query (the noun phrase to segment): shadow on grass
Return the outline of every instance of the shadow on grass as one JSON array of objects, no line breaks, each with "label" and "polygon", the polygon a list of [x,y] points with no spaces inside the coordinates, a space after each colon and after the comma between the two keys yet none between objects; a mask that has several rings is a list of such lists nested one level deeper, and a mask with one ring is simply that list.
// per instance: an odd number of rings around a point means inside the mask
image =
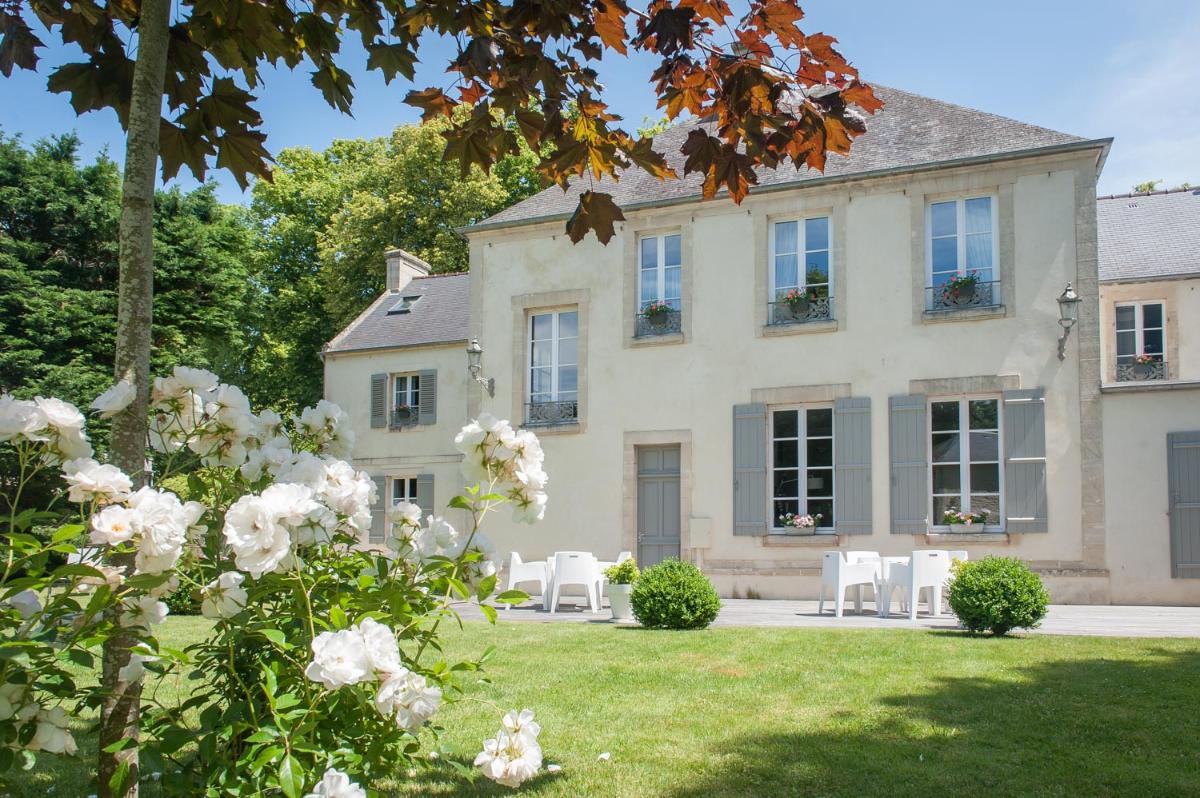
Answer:
[{"label": "shadow on grass", "polygon": [[1022,796],[1142,796],[1195,795],[1200,778],[1197,708],[1200,703],[1200,652],[1181,653],[1155,650],[1143,661],[1086,660],[1045,663],[1017,671],[1014,680],[945,677],[927,692],[883,698],[881,713],[833,715],[822,731],[733,736],[712,753],[711,763],[668,794],[673,798],[725,796],[898,796],[985,795]]}]

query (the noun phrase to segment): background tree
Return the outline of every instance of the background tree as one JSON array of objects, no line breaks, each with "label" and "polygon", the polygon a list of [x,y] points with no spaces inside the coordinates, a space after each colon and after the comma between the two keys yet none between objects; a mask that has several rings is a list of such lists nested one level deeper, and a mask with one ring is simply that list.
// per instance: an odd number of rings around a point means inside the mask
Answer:
[{"label": "background tree", "polygon": [[[0,389],[24,396],[58,396],[83,407],[111,384],[117,308],[117,229],[120,210],[120,174],[115,162],[103,155],[87,166],[78,163],[79,140],[72,135],[51,138],[27,147],[18,138],[0,136]],[[245,256],[252,246],[254,231],[244,210],[218,203],[211,185],[187,193],[176,189],[157,193],[154,237],[158,307],[152,331],[154,369],[162,374],[177,364],[200,365],[231,379],[245,374],[243,352],[260,296],[249,284],[250,267]],[[90,424],[94,432],[104,433],[108,423],[99,419]],[[100,434],[94,442],[103,450],[106,435]],[[36,490],[30,500],[45,506]]]},{"label": "background tree", "polygon": [[397,126],[390,137],[370,140],[338,140],[320,154],[306,148],[287,148],[280,153],[270,181],[258,181],[253,188],[252,215],[258,230],[255,249],[259,284],[264,298],[250,358],[251,377],[244,381],[259,402],[300,406],[316,403],[322,392],[320,348],[382,292],[385,273],[382,252],[400,246],[430,263],[435,272],[460,271],[467,268],[467,245],[454,229],[492,214],[541,189],[536,155],[527,148],[515,156],[504,156],[487,175],[476,166],[462,179],[457,166],[442,159],[444,120],[426,124]]},{"label": "background tree", "polygon": [[[488,171],[501,156],[519,154],[519,138],[540,153],[539,172],[564,188],[573,176],[616,180],[622,167],[637,165],[662,179],[678,177],[649,139],[629,135],[604,103],[595,63],[606,52],[647,51],[662,59],[651,78],[661,106],[672,120],[685,113],[714,118],[713,126],[694,129],[683,146],[684,173],[703,173],[706,198],[724,190],[739,203],[756,180],[755,167],[787,164],[822,169],[828,151],[846,154],[866,126],[858,109],[871,114],[882,105],[824,34],[805,34],[797,25],[804,15],[794,0],[751,0],[738,18],[724,0],[654,0],[642,11],[620,0],[565,0],[552,4],[528,0],[436,3],[425,0],[324,0],[308,3],[264,3],[247,0],[0,0],[0,74],[37,67],[40,41],[31,24],[32,16],[65,42],[78,46],[86,60],[59,66],[49,75],[50,90],[69,93],[76,112],[113,107],[127,132],[119,239],[119,285],[114,375],[137,386],[138,396],[112,423],[113,462],[128,473],[139,475],[146,433],[153,281],[153,184],[159,154],[165,178],[185,165],[202,180],[212,158],[244,185],[249,175],[269,176],[269,156],[252,92],[260,88],[262,64],[312,65],[312,81],[331,105],[349,112],[354,81],[336,61],[342,37],[357,34],[369,53],[368,68],[411,80],[420,42],[428,34],[454,38],[460,49],[448,67],[456,85],[411,92],[407,101],[422,108],[426,119],[448,117],[446,156],[460,161],[464,176],[473,163]],[[120,683],[117,672],[128,662],[132,638],[117,637],[106,643],[100,749],[137,739],[140,682]],[[610,240],[622,215],[609,194],[592,188],[582,193],[566,232],[577,242],[592,230],[603,243]],[[100,795],[136,794],[138,778],[136,745],[100,756]]]}]

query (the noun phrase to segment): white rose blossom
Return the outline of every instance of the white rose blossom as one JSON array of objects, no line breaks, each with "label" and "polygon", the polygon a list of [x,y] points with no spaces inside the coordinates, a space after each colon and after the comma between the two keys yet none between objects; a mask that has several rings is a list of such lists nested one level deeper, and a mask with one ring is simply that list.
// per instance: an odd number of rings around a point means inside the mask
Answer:
[{"label": "white rose blossom", "polygon": [[313,792],[307,794],[304,798],[366,798],[366,793],[364,789],[352,781],[346,773],[330,767],[324,774],[321,781],[317,783]]},{"label": "white rose blossom", "polygon": [[367,655],[375,672],[382,679],[388,675],[398,673],[403,670],[398,643],[392,628],[369,617],[357,624],[362,635]]},{"label": "white rose blossom", "polygon": [[141,535],[135,565],[139,573],[158,574],[169,570],[175,566],[183,552],[190,526],[194,523],[193,515],[173,493],[147,486],[138,490],[127,499],[126,504],[138,512]]},{"label": "white rose blossom", "polygon": [[45,414],[34,401],[17,399],[10,394],[4,392],[0,397],[0,443],[20,438],[31,441],[46,441],[45,429],[49,423]]},{"label": "white rose blossom", "polygon": [[234,553],[234,557],[238,568],[248,572],[256,579],[269,572],[286,569],[292,562],[293,541],[290,530],[282,523],[280,509],[268,496],[248,494],[237,500],[226,513],[223,534]]},{"label": "white rose blossom", "polygon": [[242,586],[246,577],[238,571],[223,572],[216,580],[206,585],[203,593],[204,597],[201,604],[202,616],[215,619],[232,617],[244,608],[248,600],[247,592]]},{"label": "white rose blossom", "polygon": [[125,604],[125,612],[120,616],[120,621],[124,626],[148,629],[163,622],[169,613],[167,605],[152,596],[146,595]]},{"label": "white rose blossom", "polygon": [[372,665],[362,633],[357,627],[339,631],[321,633],[312,642],[313,660],[306,669],[305,673],[310,680],[319,682],[331,690],[368,680],[373,676]]},{"label": "white rose blossom", "polygon": [[90,540],[93,544],[114,546],[132,539],[134,535],[140,532],[141,526],[141,515],[137,511],[121,505],[110,505],[91,517],[91,525]]},{"label": "white rose blossom", "polygon": [[325,453],[341,458],[349,456],[353,448],[354,436],[348,425],[348,415],[335,403],[322,399],[315,406],[306,408],[294,420],[297,426],[304,434],[312,436]]},{"label": "white rose blossom", "polygon": [[429,684],[425,677],[403,668],[385,680],[380,686],[375,699],[376,708],[383,717],[393,719],[398,727],[412,733],[417,733],[427,720],[434,715],[442,702],[442,692],[437,686]]},{"label": "white rose blossom", "polygon": [[515,431],[507,421],[498,419],[490,414],[483,414],[477,419],[465,425],[455,438],[456,449],[463,454],[462,472],[466,480],[476,484],[495,481],[495,490],[506,496],[513,506],[513,518],[520,522],[532,523],[543,518],[547,501],[545,490],[547,478],[543,468],[544,454],[536,435],[527,430]]},{"label": "white rose blossom", "polygon": [[118,680],[127,683],[131,683],[141,679],[145,672],[145,663],[152,661],[157,657],[136,652],[132,652],[127,663],[118,670]]},{"label": "white rose blossom", "polygon": [[28,703],[29,686],[11,683],[4,683],[0,688],[0,721],[9,720],[17,716]]},{"label": "white rose blossom", "polygon": [[46,420],[46,439],[49,447],[43,458],[50,463],[57,463],[82,458],[91,458],[93,451],[84,429],[85,419],[83,415],[74,405],[57,398],[36,397],[34,401]]},{"label": "white rose blossom", "polygon": [[91,404],[91,409],[95,410],[101,418],[113,418],[131,404],[136,395],[136,388],[127,380],[122,379],[98,396]]},{"label": "white rose blossom", "polygon": [[124,500],[132,489],[132,481],[127,475],[114,465],[102,464],[91,458],[81,458],[67,461],[62,466],[64,477],[69,486],[68,498],[71,502],[84,503],[94,500],[104,503]]},{"label": "white rose blossom", "polygon": [[493,738],[484,741],[482,750],[473,762],[487,778],[510,787],[517,787],[537,774],[542,765],[542,751],[537,740],[541,728],[534,720],[534,712],[525,708],[519,712],[511,711],[504,716],[501,727]]},{"label": "white rose blossom", "polygon": [[32,751],[43,751],[47,753],[73,755],[77,752],[77,746],[68,728],[69,718],[65,710],[60,707],[55,707],[48,710],[43,709],[37,713],[37,724],[35,733],[32,739],[26,747]]}]

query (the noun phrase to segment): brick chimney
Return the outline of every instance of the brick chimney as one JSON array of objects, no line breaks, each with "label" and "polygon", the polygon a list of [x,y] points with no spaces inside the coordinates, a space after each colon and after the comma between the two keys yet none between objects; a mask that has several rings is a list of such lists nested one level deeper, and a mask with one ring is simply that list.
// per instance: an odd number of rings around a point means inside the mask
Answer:
[{"label": "brick chimney", "polygon": [[385,252],[386,266],[386,289],[390,292],[398,292],[404,289],[414,278],[429,275],[430,267],[428,263],[402,249],[397,248]]}]

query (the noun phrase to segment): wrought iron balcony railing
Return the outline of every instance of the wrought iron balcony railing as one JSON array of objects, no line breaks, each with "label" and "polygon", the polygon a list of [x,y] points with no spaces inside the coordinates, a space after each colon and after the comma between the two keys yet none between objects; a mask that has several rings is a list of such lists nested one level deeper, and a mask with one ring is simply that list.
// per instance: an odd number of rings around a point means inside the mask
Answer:
[{"label": "wrought iron balcony railing", "polygon": [[950,311],[976,308],[999,307],[1001,298],[1000,281],[978,282],[970,286],[963,286],[954,291],[942,286],[930,286],[925,288],[926,300],[926,309],[930,311]]},{"label": "wrought iron balcony railing", "polygon": [[833,296],[823,296],[796,303],[790,303],[782,300],[768,303],[768,325],[788,325],[833,320]]},{"label": "wrought iron balcony railing", "polygon": [[530,426],[572,423],[578,419],[578,400],[561,400],[559,401],[543,401],[526,403],[526,424]]},{"label": "wrought iron balcony railing", "polygon": [[1168,364],[1163,360],[1146,363],[1136,363],[1132,362],[1118,363],[1116,369],[1116,378],[1118,382],[1135,381],[1168,380]]},{"label": "wrought iron balcony railing", "polygon": [[664,311],[659,311],[655,313],[639,313],[636,319],[635,337],[644,337],[680,333],[682,329],[681,323],[682,315],[680,310],[671,309]]},{"label": "wrought iron balcony railing", "polygon": [[393,428],[399,428],[416,425],[419,420],[419,410],[415,407],[404,406],[393,409],[390,419],[390,426]]}]

